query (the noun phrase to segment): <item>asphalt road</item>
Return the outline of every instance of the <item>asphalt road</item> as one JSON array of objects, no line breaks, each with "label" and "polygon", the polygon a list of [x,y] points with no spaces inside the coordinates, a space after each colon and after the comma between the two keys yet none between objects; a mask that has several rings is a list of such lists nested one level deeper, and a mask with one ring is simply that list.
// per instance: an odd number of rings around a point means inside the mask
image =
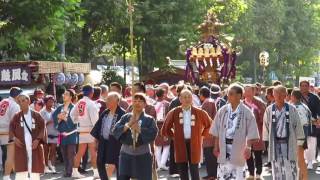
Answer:
[{"label": "asphalt road", "polygon": [[[46,174],[41,176],[41,179],[44,180],[48,180],[69,179],[73,179],[71,178],[64,178],[63,175],[63,164],[60,163],[56,166],[57,172],[56,174]],[[319,165],[314,165],[314,169],[308,171],[309,175],[309,180],[320,180],[320,163],[317,164]],[[180,178],[172,178],[168,175],[168,171],[159,171],[158,174],[159,180],[177,180]],[[269,169],[265,168],[263,168],[263,172],[262,175],[265,180],[272,180],[271,172]],[[88,173],[87,174],[83,174],[87,177],[80,179],[83,180],[93,180],[94,178],[92,177],[93,173],[91,169],[87,169]],[[202,166],[200,169],[200,177],[206,176],[205,168]],[[111,180],[116,180],[116,178],[115,177],[111,177]],[[0,176],[1,177],[3,177],[1,171]],[[12,176],[12,179],[14,179],[14,176]]]},{"label": "asphalt road", "polygon": [[[62,173],[63,175],[62,171],[63,167],[61,163],[57,168],[58,172],[58,174],[50,174],[42,176],[41,179],[52,180],[62,179],[66,179],[68,178],[63,178]],[[315,169],[313,170],[309,170],[309,180],[320,180],[320,163],[319,163],[317,168],[315,164]],[[168,174],[168,171],[160,171],[158,175],[159,175],[159,180],[178,180],[178,178],[170,178]],[[263,169],[263,173],[262,175],[265,180],[270,180],[272,179],[271,174],[271,172],[266,168]],[[94,174],[90,170],[88,174],[86,174],[86,178],[81,179],[83,180],[89,180],[93,179],[92,175]],[[206,176],[205,168],[201,166],[200,171],[200,177]],[[116,180],[115,176],[110,179],[112,180]]]}]

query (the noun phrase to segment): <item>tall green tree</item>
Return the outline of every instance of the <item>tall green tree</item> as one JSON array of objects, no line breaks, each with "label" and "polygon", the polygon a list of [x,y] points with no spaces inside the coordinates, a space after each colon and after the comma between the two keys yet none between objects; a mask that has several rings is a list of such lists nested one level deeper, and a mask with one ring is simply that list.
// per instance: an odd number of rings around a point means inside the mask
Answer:
[{"label": "tall green tree", "polygon": [[80,0],[36,0],[38,1],[30,0],[12,0],[8,1],[0,1],[0,50],[1,48],[0,59],[12,59],[17,60],[28,59],[52,59],[59,58],[59,53],[58,44],[62,42],[65,34],[73,31],[77,28],[82,26],[84,24],[80,19],[82,12],[79,6]]},{"label": "tall green tree", "polygon": [[[104,45],[111,42],[113,37],[117,40],[121,38],[115,38],[114,34],[121,35],[115,32],[117,32],[128,23],[126,16],[127,10],[126,1],[102,0],[82,0],[81,7],[86,11],[82,18],[85,22],[84,27],[80,31],[80,52],[81,62],[86,62],[95,57],[102,51]],[[118,43],[121,44],[121,42]]]},{"label": "tall green tree", "polygon": [[[239,59],[239,65],[240,65],[247,61],[251,62],[248,71],[246,71],[241,75],[248,77],[252,76],[254,74],[261,74],[262,68],[259,67],[259,61],[258,57],[260,52],[264,50],[268,51],[270,55],[270,66],[268,67],[268,71],[274,71],[280,79],[285,81],[289,76],[311,75],[301,69],[309,69],[309,72],[313,68],[307,64],[313,64],[313,60],[318,56],[317,49],[319,49],[319,8],[318,10],[319,2],[315,1],[314,2],[295,0],[287,0],[283,1],[273,0],[269,0],[251,1],[247,1],[248,9],[246,13],[241,16],[238,23],[233,28],[236,38],[240,40],[240,43],[244,50],[244,52]],[[255,73],[254,69],[258,69],[256,73]],[[299,68],[299,70],[294,70]]]},{"label": "tall green tree", "polygon": [[165,62],[165,57],[169,56],[173,58],[183,58],[179,53],[179,38],[185,38],[191,41],[195,40],[196,28],[203,19],[202,17],[206,14],[208,1],[178,0],[164,0],[160,1],[156,0],[137,0],[135,5],[134,20],[134,27],[135,43],[137,47],[137,56],[139,64],[140,74],[141,76],[152,70],[156,66],[162,66]]}]

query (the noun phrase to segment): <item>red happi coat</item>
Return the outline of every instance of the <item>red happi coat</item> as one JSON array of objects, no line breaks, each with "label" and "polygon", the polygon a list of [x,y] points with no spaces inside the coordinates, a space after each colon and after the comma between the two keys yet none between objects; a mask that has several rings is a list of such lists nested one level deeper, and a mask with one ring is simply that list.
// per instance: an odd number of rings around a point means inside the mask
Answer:
[{"label": "red happi coat", "polygon": [[[184,136],[182,110],[181,106],[173,109],[168,113],[165,121],[163,126],[161,130],[161,134],[167,137],[171,137],[174,139],[175,155],[175,163],[181,163],[188,162],[187,153]],[[192,125],[191,128],[191,140],[190,144],[191,148],[191,163],[196,164],[200,162],[202,149],[202,141],[203,137],[207,137],[209,135],[209,131],[212,120],[211,119],[206,112],[202,110],[192,106],[191,111],[191,116],[195,118],[190,120]]]},{"label": "red happi coat", "polygon": [[[32,150],[32,172],[35,173],[44,173],[44,158],[43,143],[46,142],[46,136],[47,138],[46,131],[45,122],[42,118],[39,113],[36,112],[31,110],[31,115],[34,120],[35,124],[35,128],[30,127],[32,132],[32,141],[38,139],[39,143],[37,148]],[[13,139],[15,138],[19,139],[21,143],[25,144],[24,133],[24,127],[21,127],[21,121],[23,114],[22,110],[21,112],[17,113],[14,117],[10,124],[9,137],[9,139]],[[15,171],[18,172],[23,172],[28,171],[28,167],[27,154],[26,147],[21,148],[16,145],[15,146]]]},{"label": "red happi coat", "polygon": [[252,110],[255,117],[259,133],[260,138],[259,141],[256,142],[252,144],[252,149],[255,150],[259,151],[261,150],[265,150],[265,144],[263,140],[262,140],[263,122],[263,118],[266,108],[266,107],[265,103],[260,100],[256,97],[255,98],[254,96],[252,104],[248,104],[245,100],[244,103],[246,105]]},{"label": "red happi coat", "polygon": [[[170,145],[170,140],[168,138],[161,136],[161,132],[160,134],[159,132],[155,140],[155,145],[158,146],[163,146]],[[164,107],[165,115],[168,113],[169,109],[169,103],[168,101],[164,101],[163,103]],[[158,118],[157,120],[156,118],[157,122],[157,126],[160,131],[164,123],[163,120],[161,123]],[[158,113],[157,110],[156,108],[156,112]]]},{"label": "red happi coat", "polygon": [[[214,120],[217,110],[216,108],[215,101],[213,99],[207,98],[209,99],[206,99],[203,103],[201,107],[202,110],[206,111],[212,120]],[[209,135],[209,136],[203,139],[203,146],[204,148],[209,147],[213,147],[214,145],[215,140],[213,136],[211,135]]]}]

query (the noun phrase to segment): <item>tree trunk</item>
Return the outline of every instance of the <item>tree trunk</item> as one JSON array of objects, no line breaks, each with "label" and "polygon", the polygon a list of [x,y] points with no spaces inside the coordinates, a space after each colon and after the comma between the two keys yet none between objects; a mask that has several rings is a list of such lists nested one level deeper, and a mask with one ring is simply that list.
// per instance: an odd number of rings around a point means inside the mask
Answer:
[{"label": "tree trunk", "polygon": [[61,42],[58,44],[60,53],[60,58],[63,60],[67,59],[66,58],[66,53],[65,49],[66,41],[65,34],[63,34],[63,38]]},{"label": "tree trunk", "polygon": [[85,25],[82,30],[82,37],[81,41],[82,49],[80,58],[82,63],[89,62],[90,46],[90,33],[87,25]]},{"label": "tree trunk", "polygon": [[153,68],[153,64],[155,63],[151,62],[154,60],[153,56],[152,43],[149,42],[146,37],[146,39],[147,40],[143,41],[142,47],[142,51],[141,56],[142,56],[141,63],[141,67],[140,76],[143,76],[150,72]]},{"label": "tree trunk", "polygon": [[140,41],[136,41],[137,45],[137,65],[139,73],[139,79],[143,78],[142,77],[142,61],[141,52],[142,46],[141,48],[141,43]]},{"label": "tree trunk", "polygon": [[254,76],[253,79],[253,83],[256,83],[257,81],[257,69],[256,60],[257,62],[256,56],[256,52],[257,51],[253,50],[253,69],[254,73],[253,71]]},{"label": "tree trunk", "polygon": [[124,74],[124,78],[125,84],[127,82],[126,79],[126,68],[127,70],[126,65],[126,52],[124,44],[123,46],[122,52],[123,58],[123,66],[124,72],[123,76]]}]

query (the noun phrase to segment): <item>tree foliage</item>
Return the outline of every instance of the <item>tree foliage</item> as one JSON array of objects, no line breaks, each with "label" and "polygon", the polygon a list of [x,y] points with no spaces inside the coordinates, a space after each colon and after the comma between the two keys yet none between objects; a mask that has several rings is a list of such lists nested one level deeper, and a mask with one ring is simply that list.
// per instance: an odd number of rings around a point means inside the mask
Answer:
[{"label": "tree foliage", "polygon": [[[263,50],[269,51],[270,57],[270,66],[268,67],[268,71],[274,71],[281,80],[285,80],[290,76],[310,75],[311,70],[315,60],[318,55],[317,51],[319,50],[319,27],[319,2],[312,2],[297,0],[287,0],[283,1],[273,0],[250,1],[247,1],[248,8],[247,12],[240,17],[238,22],[233,29],[236,35],[236,39],[240,39],[240,43],[244,50],[243,54],[240,58],[240,65],[246,61],[258,63],[250,63],[249,70],[241,74],[247,77],[252,77],[254,68],[259,69],[257,74],[261,74],[262,68],[259,68],[258,57],[259,53]],[[308,72],[302,69],[309,70]]]},{"label": "tree foliage", "polygon": [[2,25],[0,27],[0,46],[2,58],[13,59],[18,59],[20,60],[28,58],[35,59],[44,59],[57,57],[58,52],[58,44],[63,41],[64,34],[65,34],[83,26],[83,21],[79,20],[83,12],[79,7],[80,0],[11,0],[9,1],[0,1],[0,21]]},{"label": "tree foliage", "polygon": [[203,0],[199,1],[191,0],[133,0],[134,10],[133,16],[134,26],[134,54],[128,57],[129,45],[129,19],[126,0],[117,1],[111,0],[1,0],[0,5],[0,59],[4,60],[11,59],[17,60],[30,59],[37,59],[56,60],[61,59],[60,53],[65,45],[67,61],[93,62],[100,57],[125,57],[130,60],[134,57],[142,75],[156,67],[164,67],[165,57],[169,56],[173,59],[184,59],[184,55],[179,52],[179,39],[184,37],[186,46],[196,43],[199,39],[199,33],[196,29],[208,11],[216,13],[221,22],[227,24],[221,31],[222,37],[232,41],[233,46],[241,46],[244,50],[238,61],[239,71],[238,75],[244,77],[257,77],[262,71],[259,65],[258,55],[263,50],[269,51],[270,57],[269,73],[273,70],[281,80],[285,80],[290,76],[310,75],[316,64],[319,60],[320,4],[319,0],[231,0]]},{"label": "tree foliage", "polygon": [[117,82],[121,84],[123,86],[125,86],[126,82],[125,84],[124,78],[118,75],[116,71],[116,70],[108,68],[103,71],[102,83],[108,85],[109,85],[113,82]]},{"label": "tree foliage", "polygon": [[138,59],[140,71],[143,74],[153,69],[154,66],[161,66],[164,64],[166,56],[177,58],[182,58],[178,51],[179,45],[179,38],[185,38],[191,41],[196,40],[196,28],[202,20],[202,18],[206,13],[205,5],[208,1],[180,0],[164,0],[160,1],[156,0],[137,0],[135,5],[134,20],[134,26],[135,44],[137,45]]}]

